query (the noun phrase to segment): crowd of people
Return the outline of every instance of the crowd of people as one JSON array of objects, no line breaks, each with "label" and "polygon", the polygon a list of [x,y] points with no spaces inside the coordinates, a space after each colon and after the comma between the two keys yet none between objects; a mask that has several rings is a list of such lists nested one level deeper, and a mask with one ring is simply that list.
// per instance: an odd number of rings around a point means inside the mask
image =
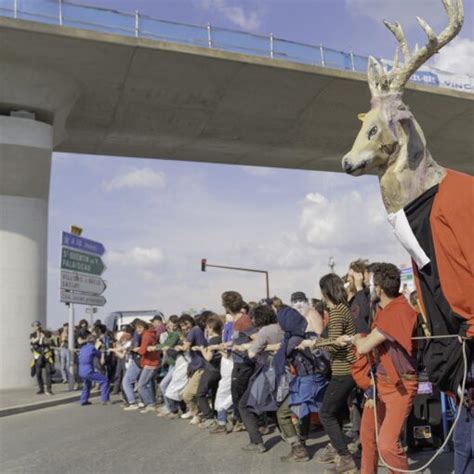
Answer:
[{"label": "crowd of people", "polygon": [[[342,278],[333,273],[323,276],[318,283],[322,298],[309,300],[303,291],[293,292],[288,305],[278,297],[248,303],[236,290],[222,293],[222,314],[206,311],[194,316],[187,314],[165,317],[161,312],[148,321],[137,319],[112,333],[98,320],[91,329],[85,320],[74,331],[78,351],[75,383],[82,383],[81,405],[88,405],[91,384],[100,385],[102,403],[108,404],[109,390],[122,396],[125,411],[142,413],[172,420],[184,420],[215,435],[247,431],[248,443],[241,448],[250,453],[264,453],[268,449],[262,437],[275,425],[284,441],[289,445],[289,454],[281,458],[281,462],[303,462],[311,459],[306,444],[312,424],[319,423],[329,438],[329,444],[317,454],[317,462],[328,465],[328,472],[341,473],[356,472],[355,453],[361,453],[361,472],[365,474],[377,473],[380,456],[396,472],[408,469],[406,453],[400,443],[400,436],[417,392],[418,374],[423,368],[423,362],[412,339],[417,332],[423,334],[424,321],[420,313],[415,292],[409,295],[400,292],[400,271],[394,264],[357,261],[350,264],[347,274]],[[54,363],[52,346],[57,345],[63,382],[69,382],[68,325],[52,335],[35,322],[35,332],[30,336],[40,394],[44,392],[43,371],[46,375],[47,393],[51,393],[51,373]],[[455,462],[462,467],[455,472],[469,472],[473,456],[458,454]],[[353,437],[349,438],[342,428],[347,420],[351,421]],[[374,410],[378,420],[378,433],[376,437]],[[461,421],[460,430],[468,429]]]}]

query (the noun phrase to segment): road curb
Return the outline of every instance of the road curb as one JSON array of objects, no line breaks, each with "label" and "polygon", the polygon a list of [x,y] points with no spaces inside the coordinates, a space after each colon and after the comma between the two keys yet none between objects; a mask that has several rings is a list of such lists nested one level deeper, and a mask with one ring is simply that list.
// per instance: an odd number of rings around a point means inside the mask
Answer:
[{"label": "road curb", "polygon": [[[79,393],[64,397],[55,399],[51,399],[32,403],[14,406],[12,407],[0,408],[0,418],[9,416],[52,407],[60,405],[65,404],[76,402],[80,400],[80,391]],[[90,394],[90,398],[98,397],[100,394],[100,392],[94,392]]]}]

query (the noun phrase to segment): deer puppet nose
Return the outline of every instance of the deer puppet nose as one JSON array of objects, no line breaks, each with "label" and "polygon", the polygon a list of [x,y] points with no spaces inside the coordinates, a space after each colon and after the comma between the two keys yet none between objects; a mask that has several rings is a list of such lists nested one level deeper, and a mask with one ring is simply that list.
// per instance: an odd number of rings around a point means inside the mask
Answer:
[{"label": "deer puppet nose", "polygon": [[342,161],[342,167],[344,172],[349,173],[350,173],[353,167],[352,166],[349,161],[347,157],[344,157]]}]

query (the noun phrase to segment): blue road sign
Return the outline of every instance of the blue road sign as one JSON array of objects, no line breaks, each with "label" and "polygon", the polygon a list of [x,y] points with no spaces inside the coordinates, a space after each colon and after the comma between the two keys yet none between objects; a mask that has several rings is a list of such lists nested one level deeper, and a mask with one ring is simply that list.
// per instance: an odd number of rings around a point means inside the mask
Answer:
[{"label": "blue road sign", "polygon": [[72,234],[63,231],[62,236],[62,245],[68,247],[76,249],[81,250],[101,256],[105,253],[105,248],[102,243],[94,241]]}]

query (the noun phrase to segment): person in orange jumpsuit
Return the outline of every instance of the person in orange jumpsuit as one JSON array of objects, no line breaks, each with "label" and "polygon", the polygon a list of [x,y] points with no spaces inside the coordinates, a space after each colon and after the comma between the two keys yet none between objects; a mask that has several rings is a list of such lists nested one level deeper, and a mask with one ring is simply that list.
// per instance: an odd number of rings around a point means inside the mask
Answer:
[{"label": "person in orange jumpsuit", "polygon": [[415,354],[415,350],[411,339],[415,331],[417,319],[416,313],[409,304],[404,296],[399,293],[400,283],[400,271],[394,264],[382,263],[374,274],[375,291],[380,300],[379,304],[380,308],[374,319],[370,334],[365,337],[359,334],[352,336],[346,336],[346,341],[354,344],[359,354],[368,354],[375,351],[377,363],[376,381],[377,397],[376,401],[379,427],[378,443],[376,444],[373,399],[369,393],[362,417],[360,435],[362,447],[362,457],[361,474],[373,474],[377,473],[378,457],[377,444],[384,461],[395,469],[389,472],[408,469],[406,454],[400,445],[399,440],[404,423],[411,410],[418,386]]}]

